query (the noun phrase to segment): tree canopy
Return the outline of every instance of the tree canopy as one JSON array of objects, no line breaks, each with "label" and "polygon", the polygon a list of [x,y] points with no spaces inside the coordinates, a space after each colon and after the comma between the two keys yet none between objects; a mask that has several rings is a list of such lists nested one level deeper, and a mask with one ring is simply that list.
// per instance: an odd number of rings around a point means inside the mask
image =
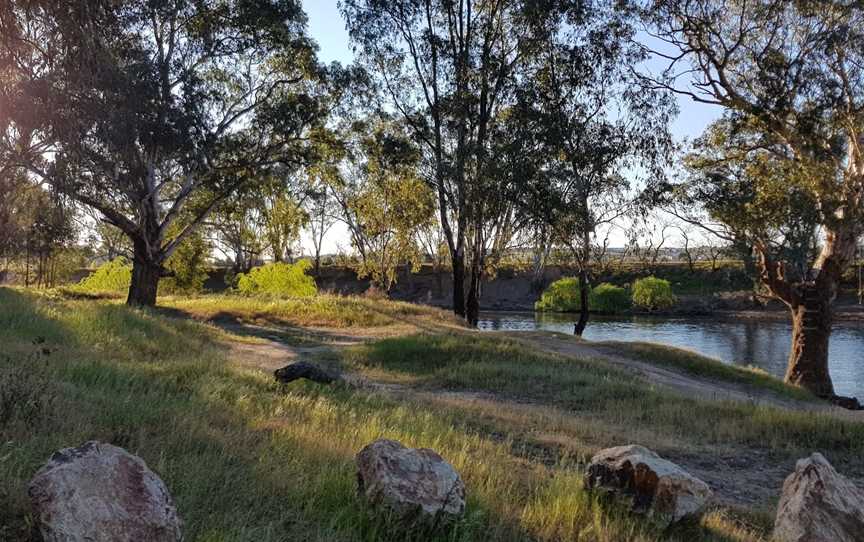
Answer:
[{"label": "tree canopy", "polygon": [[[5,105],[1,122],[0,150],[9,160],[78,201],[99,210],[103,219],[123,231],[131,239],[134,254],[129,303],[153,305],[159,277],[167,273],[163,264],[221,200],[271,168],[302,164],[308,132],[323,118],[314,49],[304,33],[305,16],[296,0],[280,0],[199,2],[179,0],[63,3],[30,0],[9,3],[0,15],[2,83],[1,91]],[[168,234],[181,215],[187,215],[183,228]]]}]

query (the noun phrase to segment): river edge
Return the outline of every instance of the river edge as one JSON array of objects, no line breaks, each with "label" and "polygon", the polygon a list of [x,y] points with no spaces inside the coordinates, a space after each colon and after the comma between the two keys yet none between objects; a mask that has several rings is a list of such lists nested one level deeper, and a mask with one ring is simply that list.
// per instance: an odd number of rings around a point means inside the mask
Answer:
[{"label": "river edge", "polygon": [[[763,310],[718,310],[711,312],[668,311],[625,311],[614,313],[591,312],[591,317],[614,318],[641,317],[664,319],[697,319],[702,321],[712,319],[725,321],[730,320],[745,319],[749,321],[767,321],[774,322],[788,320],[792,317],[786,309],[765,309]],[[854,310],[842,309],[834,313],[834,322],[860,322],[864,325],[864,308]],[[481,319],[484,314],[519,314],[544,313],[525,308],[517,309],[495,309],[481,310]],[[560,315],[578,315],[578,313],[570,312],[548,312],[545,314]]]}]

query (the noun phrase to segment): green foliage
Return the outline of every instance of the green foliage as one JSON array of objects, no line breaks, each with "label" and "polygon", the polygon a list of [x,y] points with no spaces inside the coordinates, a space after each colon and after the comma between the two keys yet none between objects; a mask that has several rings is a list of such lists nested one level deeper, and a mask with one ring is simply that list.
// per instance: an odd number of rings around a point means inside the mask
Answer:
[{"label": "green foliage", "polygon": [[677,301],[673,293],[671,285],[669,281],[651,276],[639,279],[634,282],[632,300],[635,305],[652,310],[657,309],[664,309],[672,307]]},{"label": "green foliage", "polygon": [[186,295],[200,293],[203,289],[203,285],[208,276],[206,267],[207,257],[210,251],[210,246],[202,234],[196,232],[183,242],[167,261],[166,267],[173,275],[160,282],[159,289],[159,294],[182,294]]},{"label": "green foliage", "polygon": [[535,311],[571,312],[577,311],[581,309],[579,279],[572,277],[564,277],[552,283],[543,293],[540,299],[535,304]]},{"label": "green foliage", "polygon": [[[563,312],[575,312],[581,309],[580,289],[578,277],[564,277],[551,284],[543,293],[540,300],[535,303],[535,310],[540,311]],[[589,291],[589,308],[593,311],[612,313],[624,311],[630,307],[630,299],[626,289],[609,283],[602,283]]]},{"label": "green foliage", "polygon": [[42,354],[38,352],[21,362],[8,357],[3,358],[0,364],[0,430],[5,429],[16,422],[20,423],[25,427],[31,427],[35,424],[51,414],[54,389],[44,362],[39,359]]},{"label": "green foliage", "polygon": [[605,313],[614,313],[626,310],[630,307],[631,301],[628,291],[624,288],[613,285],[609,283],[602,283],[591,290],[589,297],[589,306],[592,310]]},{"label": "green foliage", "polygon": [[78,289],[88,292],[122,292],[128,290],[131,282],[132,268],[128,261],[124,257],[120,257],[104,263],[93,273],[79,282]]},{"label": "green foliage", "polygon": [[308,260],[301,260],[294,264],[279,262],[272,263],[252,269],[248,274],[239,274],[237,278],[237,290],[245,294],[260,294],[295,297],[312,297],[318,292],[313,278],[305,273],[311,266]]},{"label": "green foliage", "polygon": [[352,242],[360,258],[352,266],[360,278],[368,277],[376,288],[386,293],[396,280],[397,266],[408,264],[414,271],[418,269],[423,256],[416,240],[423,230],[435,222],[435,195],[419,174],[419,151],[397,125],[386,121],[373,121],[372,125],[361,124],[356,126],[351,136],[357,138],[360,152],[352,155],[350,162],[357,173],[350,183],[342,179],[334,183],[334,189],[346,203],[345,214],[349,219]]}]

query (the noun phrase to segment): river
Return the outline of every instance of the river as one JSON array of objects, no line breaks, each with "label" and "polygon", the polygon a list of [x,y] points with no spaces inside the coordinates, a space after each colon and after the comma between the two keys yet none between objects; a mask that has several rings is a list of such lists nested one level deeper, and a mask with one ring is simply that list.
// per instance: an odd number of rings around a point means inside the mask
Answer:
[{"label": "river", "polygon": [[[728,363],[758,367],[778,377],[783,378],[790,347],[791,323],[782,320],[689,318],[683,319],[640,317],[613,318],[593,316],[583,336],[588,340],[601,341],[607,340],[655,342],[692,350]],[[859,322],[837,322],[834,327],[830,344],[830,371],[837,394],[864,398],[864,326]],[[481,314],[479,325],[481,330],[545,330],[572,333],[576,315],[522,312],[488,312]]]}]

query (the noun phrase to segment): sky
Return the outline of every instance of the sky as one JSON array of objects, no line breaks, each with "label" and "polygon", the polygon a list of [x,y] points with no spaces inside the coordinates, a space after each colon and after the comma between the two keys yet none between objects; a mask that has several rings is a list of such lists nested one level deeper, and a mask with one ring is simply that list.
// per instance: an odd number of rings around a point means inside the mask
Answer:
[{"label": "sky", "polygon": [[[303,0],[303,5],[308,17],[308,30],[310,35],[319,45],[318,57],[321,62],[328,63],[335,61],[348,64],[354,60],[345,23],[338,9],[337,0]],[[721,111],[718,107],[694,102],[688,97],[678,95],[679,114],[671,126],[672,133],[679,141],[695,138],[701,134],[710,122],[720,116]],[[324,244],[324,253],[349,252],[350,242],[345,226],[337,225],[329,231]],[[312,244],[308,236],[304,236],[302,243],[305,253],[311,252]]]}]

